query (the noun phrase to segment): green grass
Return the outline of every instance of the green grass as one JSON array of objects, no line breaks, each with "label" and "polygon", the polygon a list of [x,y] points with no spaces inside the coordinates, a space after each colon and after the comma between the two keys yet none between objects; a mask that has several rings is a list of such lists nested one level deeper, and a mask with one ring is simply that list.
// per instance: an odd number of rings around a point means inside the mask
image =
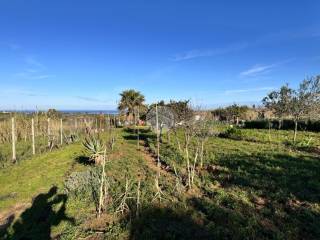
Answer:
[{"label": "green grass", "polygon": [[[21,140],[16,143],[16,162],[20,162],[26,159],[29,159],[33,157],[32,152],[32,144],[30,140]],[[0,169],[5,168],[13,164],[12,161],[12,147],[11,143],[8,142],[6,143],[1,144],[0,157]],[[37,154],[41,154],[49,151],[47,146],[48,144],[47,137],[36,137],[35,142],[35,146],[36,152]]]},{"label": "green grass", "polygon": [[[73,145],[67,146],[62,149],[36,156],[28,160],[22,161],[17,164],[0,170],[0,193],[1,197],[0,204],[0,211],[12,207],[16,204],[30,202],[32,197],[41,192],[46,192],[53,184],[61,187],[64,180],[64,177],[68,170],[70,170],[75,161],[74,159],[81,153],[81,147],[79,143]],[[80,168],[83,166],[79,164],[74,168]]]},{"label": "green grass", "polygon": [[[292,131],[282,131],[272,130],[269,138],[269,130],[242,130],[243,140],[234,140],[225,138],[211,137],[207,144],[207,154],[205,158],[205,168],[200,171],[197,185],[201,189],[203,198],[197,199],[195,209],[205,215],[206,220],[215,225],[214,234],[221,238],[229,238],[236,235],[240,239],[244,238],[259,239],[263,238],[282,239],[318,239],[320,235],[318,224],[320,220],[320,162],[318,153],[311,153],[289,147],[284,143],[293,135]],[[169,165],[176,164],[185,175],[185,161],[175,161],[178,151],[174,144],[165,141],[161,148],[162,159]],[[320,134],[300,132],[297,139],[313,136],[315,146],[319,146]],[[182,142],[182,135],[180,137]]]},{"label": "green grass", "polygon": [[[5,211],[20,203],[30,202],[32,197],[45,198],[45,206],[50,205],[48,216],[49,225],[47,231],[36,234],[37,226],[44,223],[38,216],[42,208],[33,203],[32,207],[26,210],[21,217],[26,226],[13,225],[8,231],[15,236],[15,232],[24,232],[20,228],[27,227],[30,221],[33,236],[54,236],[60,239],[99,238],[103,236],[107,239],[320,239],[319,225],[320,219],[320,162],[318,153],[302,150],[292,146],[288,147],[285,142],[292,137],[292,131],[282,131],[272,130],[270,136],[268,130],[242,129],[243,140],[236,140],[210,136],[206,146],[204,168],[198,168],[195,190],[179,192],[175,186],[176,179],[172,171],[161,171],[160,185],[164,195],[164,202],[153,201],[156,192],[154,182],[157,171],[155,160],[146,153],[141,145],[145,143],[155,150],[155,135],[145,129],[140,129],[141,148],[137,150],[137,140],[135,132],[129,129],[117,129],[116,145],[114,151],[108,153],[107,174],[110,184],[110,201],[107,207],[107,211],[100,219],[96,218],[95,205],[89,195],[66,195],[62,192],[64,180],[73,172],[82,172],[94,167],[76,159],[84,155],[82,146],[78,143],[53,152],[22,161],[17,165],[0,170],[0,196],[6,196],[15,193],[12,197],[0,198],[0,211]],[[175,165],[184,180],[186,174],[183,153],[179,153],[172,135],[170,143],[164,135],[161,147],[161,160],[173,169]],[[117,197],[122,193],[126,179],[131,181],[130,193],[131,199],[128,203],[131,211],[123,215],[115,214]],[[141,206],[139,219],[136,216],[135,201],[138,179],[141,181]],[[300,132],[297,139],[302,139],[310,135],[314,138],[313,146],[319,146],[320,134]],[[54,185],[60,189],[55,197],[51,196],[48,191]],[[106,141],[109,133],[105,133],[100,136]],[[179,137],[183,146],[182,135],[180,131]],[[223,127],[219,125],[219,131],[224,131]]]}]

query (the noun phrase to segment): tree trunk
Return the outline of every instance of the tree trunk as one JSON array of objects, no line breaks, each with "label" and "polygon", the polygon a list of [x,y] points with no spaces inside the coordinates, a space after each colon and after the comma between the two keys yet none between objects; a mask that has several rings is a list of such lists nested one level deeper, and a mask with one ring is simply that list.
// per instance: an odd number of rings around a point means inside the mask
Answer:
[{"label": "tree trunk", "polygon": [[202,169],[203,166],[203,162],[204,154],[204,141],[202,141],[201,144],[200,161],[200,165]]},{"label": "tree trunk", "polygon": [[297,135],[298,127],[298,121],[296,120],[294,120],[295,127],[294,130],[294,137],[293,141],[295,144]]},{"label": "tree trunk", "polygon": [[186,145],[185,149],[187,164],[188,181],[188,186],[191,190],[191,174],[190,167],[189,154],[188,145]]},{"label": "tree trunk", "polygon": [[280,130],[281,129],[282,121],[283,120],[279,119],[278,124],[278,130]]},{"label": "tree trunk", "polygon": [[268,126],[269,130],[268,131],[269,143],[271,143],[271,123],[269,119],[268,120]]},{"label": "tree trunk", "polygon": [[139,107],[138,106],[137,115],[138,121],[137,136],[137,146],[139,151],[139,144],[140,138],[139,133],[140,135],[139,131],[139,127],[140,115]]}]

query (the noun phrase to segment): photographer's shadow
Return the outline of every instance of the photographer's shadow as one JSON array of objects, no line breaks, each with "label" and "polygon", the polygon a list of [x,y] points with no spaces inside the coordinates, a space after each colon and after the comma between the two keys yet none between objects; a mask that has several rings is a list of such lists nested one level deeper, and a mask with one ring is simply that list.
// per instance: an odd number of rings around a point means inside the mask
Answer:
[{"label": "photographer's shadow", "polygon": [[[44,194],[40,194],[36,197],[34,199],[31,207],[27,209],[21,214],[19,219],[15,222],[12,228],[11,234],[8,234],[8,239],[18,239],[29,240],[40,239],[44,240],[51,239],[51,227],[56,226],[62,221],[68,221],[74,224],[75,220],[67,216],[65,212],[66,209],[67,195],[63,194],[57,194],[57,187],[53,186],[48,192]],[[58,208],[58,210],[53,210]]]}]

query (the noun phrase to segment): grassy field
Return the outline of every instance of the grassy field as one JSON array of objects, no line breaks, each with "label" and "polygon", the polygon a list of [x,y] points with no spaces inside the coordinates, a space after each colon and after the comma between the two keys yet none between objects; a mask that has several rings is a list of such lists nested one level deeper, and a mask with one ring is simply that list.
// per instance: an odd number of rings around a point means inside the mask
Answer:
[{"label": "grassy field", "polygon": [[[173,136],[170,140],[164,135],[160,151],[162,166],[160,173],[159,184],[162,191],[159,197],[155,182],[158,170],[154,156],[155,146],[155,135],[146,129],[140,129],[140,146],[138,150],[136,133],[131,129],[117,129],[115,149],[108,153],[107,174],[109,181],[109,201],[106,211],[100,218],[96,218],[96,206],[94,198],[90,193],[90,185],[84,188],[75,181],[75,191],[66,191],[66,179],[85,172],[95,172],[97,167],[88,163],[85,153],[80,143],[73,144],[62,149],[26,160],[16,165],[0,170],[0,219],[3,218],[1,230],[10,239],[19,239],[22,235],[37,239],[136,239],[320,239],[320,233],[320,164],[319,153],[315,150],[319,145],[320,134],[300,132],[297,138],[301,141],[312,136],[312,148],[304,148],[288,145],[293,132],[272,130],[242,130],[241,140],[217,137],[210,137],[207,143],[203,168],[198,168],[194,188],[188,191],[183,185],[186,173],[184,156],[177,148]],[[126,182],[128,185],[127,211],[118,212]],[[139,181],[140,185],[140,203],[137,207],[136,199]],[[177,169],[179,179],[174,174],[173,167]],[[102,138],[106,140],[109,136],[103,133]],[[182,133],[179,137],[182,143]],[[219,131],[224,131],[220,126]]]},{"label": "grassy field", "polygon": [[[20,162],[26,159],[30,159],[32,156],[32,145],[31,141],[25,141],[21,140],[16,143],[16,161]],[[12,144],[8,142],[7,143],[3,143],[1,144],[0,157],[0,169],[5,168],[11,165],[12,165]],[[48,142],[46,137],[37,137],[35,143],[36,152],[37,154],[41,154],[48,151]]]}]

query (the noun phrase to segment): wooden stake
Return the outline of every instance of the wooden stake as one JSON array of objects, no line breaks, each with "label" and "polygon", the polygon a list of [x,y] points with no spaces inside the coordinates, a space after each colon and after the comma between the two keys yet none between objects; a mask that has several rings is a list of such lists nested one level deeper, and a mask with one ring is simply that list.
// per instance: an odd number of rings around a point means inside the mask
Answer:
[{"label": "wooden stake", "polygon": [[136,217],[139,218],[140,212],[140,189],[141,181],[139,178],[137,192],[137,196],[136,211]]},{"label": "wooden stake", "polygon": [[139,107],[138,105],[137,115],[138,121],[137,136],[137,146],[139,151],[139,139],[140,141],[139,132],[139,118],[140,120],[139,111]]},{"label": "wooden stake", "polygon": [[60,122],[60,143],[62,146],[63,142],[63,121],[61,117]]},{"label": "wooden stake", "polygon": [[31,127],[32,133],[31,132],[32,138],[32,154],[35,155],[35,133],[34,122],[34,118],[32,118],[32,123]]},{"label": "wooden stake", "polygon": [[49,138],[51,134],[50,129],[50,118],[47,119],[48,124],[47,129],[48,138]]},{"label": "wooden stake", "polygon": [[160,173],[160,155],[159,157],[160,153],[160,145],[159,132],[159,128],[158,113],[158,107],[156,103],[156,126],[157,142],[157,159],[159,170],[159,175]]},{"label": "wooden stake", "polygon": [[14,163],[16,160],[16,147],[15,142],[16,144],[15,128],[15,120],[13,116],[11,120],[12,124],[12,159]]}]

